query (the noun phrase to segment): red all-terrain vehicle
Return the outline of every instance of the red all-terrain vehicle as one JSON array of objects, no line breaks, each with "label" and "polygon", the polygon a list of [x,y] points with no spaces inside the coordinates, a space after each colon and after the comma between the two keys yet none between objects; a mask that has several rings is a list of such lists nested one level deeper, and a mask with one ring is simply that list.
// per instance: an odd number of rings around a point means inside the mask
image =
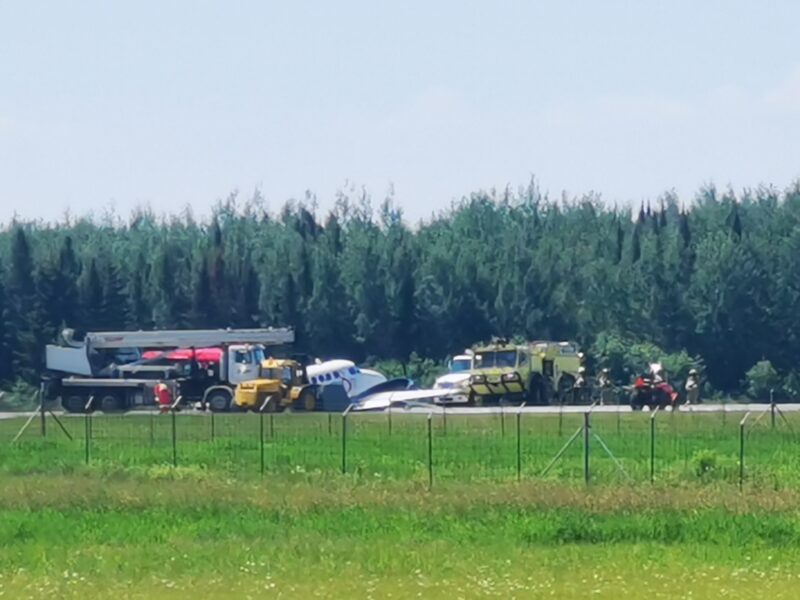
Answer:
[{"label": "red all-terrain vehicle", "polygon": [[657,408],[663,409],[667,407],[673,407],[677,404],[678,394],[670,384],[665,381],[661,381],[657,382],[649,376],[640,376],[635,381],[631,397],[631,406],[633,410],[641,410],[644,406],[648,406],[651,411]]}]

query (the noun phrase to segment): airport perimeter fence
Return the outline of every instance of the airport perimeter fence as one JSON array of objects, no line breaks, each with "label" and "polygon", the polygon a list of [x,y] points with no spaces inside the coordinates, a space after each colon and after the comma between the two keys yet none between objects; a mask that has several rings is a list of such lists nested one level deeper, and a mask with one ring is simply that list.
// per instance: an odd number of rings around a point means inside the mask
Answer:
[{"label": "airport perimeter fence", "polygon": [[0,472],[13,473],[76,471],[85,468],[108,470],[190,469],[239,477],[267,477],[279,475],[343,476],[379,480],[415,480],[430,486],[447,482],[557,481],[635,484],[725,481],[740,486],[800,487],[800,414],[781,411],[779,405],[767,404],[749,411],[599,412],[589,408],[535,415],[509,406],[492,413],[455,411],[434,407],[425,412],[396,409],[380,413],[204,413],[192,411],[148,412],[123,414],[55,415],[49,411],[0,421]]}]

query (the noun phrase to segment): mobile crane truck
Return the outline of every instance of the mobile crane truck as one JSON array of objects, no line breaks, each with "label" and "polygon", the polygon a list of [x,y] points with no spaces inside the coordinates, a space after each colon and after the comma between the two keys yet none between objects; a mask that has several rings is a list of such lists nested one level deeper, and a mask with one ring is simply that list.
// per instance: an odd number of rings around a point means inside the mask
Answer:
[{"label": "mobile crane truck", "polygon": [[[256,329],[180,330],[104,332],[88,332],[81,341],[74,340],[74,332],[68,329],[63,332],[60,344],[48,345],[46,349],[46,371],[41,382],[47,400],[59,399],[67,412],[80,412],[99,410],[106,412],[120,411],[154,404],[153,389],[160,382],[166,383],[174,390],[173,395],[186,403],[198,402],[218,412],[231,409],[236,384],[258,378],[260,363],[265,359],[265,347],[294,343],[294,331],[290,328],[264,328]],[[219,348],[216,359],[202,361],[196,360],[195,349]],[[169,349],[189,349],[188,356],[170,358]],[[164,350],[154,358],[143,359],[144,350]]]}]

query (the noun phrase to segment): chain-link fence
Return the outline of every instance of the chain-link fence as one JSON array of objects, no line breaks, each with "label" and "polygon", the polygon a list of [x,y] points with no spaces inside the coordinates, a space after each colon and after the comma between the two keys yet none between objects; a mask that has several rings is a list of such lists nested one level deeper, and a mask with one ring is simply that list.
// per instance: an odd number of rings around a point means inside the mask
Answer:
[{"label": "chain-link fence", "polygon": [[587,407],[584,412],[560,411],[541,414],[505,407],[492,411],[450,411],[437,407],[421,412],[398,409],[380,413],[212,413],[186,412],[67,415],[36,413],[27,418],[0,419],[0,473],[71,471],[85,468],[115,470],[159,468],[165,466],[199,469],[240,477],[285,474],[342,474],[369,479],[412,480],[428,483],[444,482],[538,480],[634,484],[726,481],[734,484],[800,488],[799,413],[784,413],[775,405],[765,405],[749,411],[596,412]]}]

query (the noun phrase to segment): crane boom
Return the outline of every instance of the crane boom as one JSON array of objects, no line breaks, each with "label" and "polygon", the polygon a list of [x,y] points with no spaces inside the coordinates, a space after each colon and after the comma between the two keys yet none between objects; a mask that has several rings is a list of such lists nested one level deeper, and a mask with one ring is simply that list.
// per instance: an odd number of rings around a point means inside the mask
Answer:
[{"label": "crane boom", "polygon": [[97,349],[130,348],[184,348],[217,346],[233,344],[251,344],[274,345],[294,343],[294,331],[290,328],[264,328],[262,329],[227,329],[205,330],[173,330],[106,332],[89,332],[85,335],[83,345]]}]

